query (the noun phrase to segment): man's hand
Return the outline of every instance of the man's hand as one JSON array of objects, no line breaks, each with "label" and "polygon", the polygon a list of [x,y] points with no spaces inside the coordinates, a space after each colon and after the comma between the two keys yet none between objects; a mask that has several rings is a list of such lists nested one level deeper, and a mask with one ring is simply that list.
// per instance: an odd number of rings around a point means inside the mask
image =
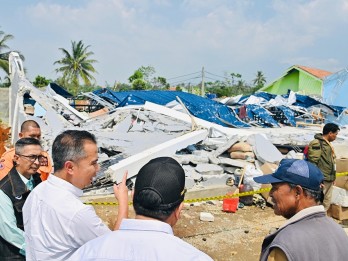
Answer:
[{"label": "man's hand", "polygon": [[115,196],[115,197],[121,204],[121,202],[124,203],[125,201],[127,205],[128,203],[128,186],[127,188],[126,183],[128,172],[129,171],[126,171],[121,182],[118,184],[114,184],[113,187],[114,192]]},{"label": "man's hand", "polygon": [[128,218],[128,189],[126,185],[128,171],[126,171],[121,182],[118,185],[114,184],[113,187],[115,198],[118,200],[119,204],[118,211],[118,215],[115,223],[114,230],[117,230],[119,227],[123,218]]}]

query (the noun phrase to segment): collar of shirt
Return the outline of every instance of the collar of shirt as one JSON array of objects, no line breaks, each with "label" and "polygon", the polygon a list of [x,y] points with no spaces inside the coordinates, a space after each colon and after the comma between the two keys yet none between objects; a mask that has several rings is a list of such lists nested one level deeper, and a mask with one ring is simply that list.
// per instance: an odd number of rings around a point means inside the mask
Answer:
[{"label": "collar of shirt", "polygon": [[31,179],[28,179],[21,174],[21,173],[17,171],[17,172],[19,175],[19,176],[28,189],[28,190],[32,190],[34,187],[33,181],[31,177]]},{"label": "collar of shirt", "polygon": [[156,220],[151,220],[131,219],[123,219],[120,226],[119,230],[129,230],[144,231],[148,231],[161,232],[173,235],[173,231],[171,226],[168,224],[164,222]]},{"label": "collar of shirt", "polygon": [[83,195],[83,191],[70,183],[58,177],[53,174],[51,174],[50,176],[49,174],[47,181],[44,181],[50,183],[65,190],[67,190],[76,196],[79,197]]},{"label": "collar of shirt", "polygon": [[303,218],[304,217],[309,215],[312,214],[320,212],[325,212],[324,207],[321,205],[317,205],[319,206],[314,206],[306,208],[302,210],[297,213],[283,224],[279,229],[280,229]]}]

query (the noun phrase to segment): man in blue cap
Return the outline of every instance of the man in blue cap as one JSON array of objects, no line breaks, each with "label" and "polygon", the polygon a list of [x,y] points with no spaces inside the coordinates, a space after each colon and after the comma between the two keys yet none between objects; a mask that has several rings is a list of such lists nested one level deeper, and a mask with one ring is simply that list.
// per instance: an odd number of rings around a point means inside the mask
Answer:
[{"label": "man in blue cap", "polygon": [[274,204],[274,214],[282,216],[289,220],[275,232],[267,236],[263,242],[260,260],[332,260],[346,260],[348,256],[348,237],[342,228],[330,218],[327,217],[323,206],[319,204],[322,197],[322,187],[323,175],[319,168],[313,164],[304,160],[288,159],[283,159],[278,168],[273,174],[266,175],[253,178],[256,182],[264,184],[272,184],[270,195]]}]

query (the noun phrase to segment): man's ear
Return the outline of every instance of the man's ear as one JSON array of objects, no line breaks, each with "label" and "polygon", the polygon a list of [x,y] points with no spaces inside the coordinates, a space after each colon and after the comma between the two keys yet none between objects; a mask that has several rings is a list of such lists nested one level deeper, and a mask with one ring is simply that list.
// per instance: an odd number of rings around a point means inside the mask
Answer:
[{"label": "man's ear", "polygon": [[184,202],[181,202],[179,206],[175,209],[174,213],[177,220],[180,218],[180,214],[184,205]]},{"label": "man's ear", "polygon": [[74,167],[75,167],[72,161],[67,161],[64,163],[64,167],[67,173],[68,174],[72,175],[74,172]]},{"label": "man's ear", "polygon": [[303,195],[303,188],[301,186],[297,185],[295,188],[296,195]]},{"label": "man's ear", "polygon": [[19,156],[15,154],[14,153],[13,160],[17,165],[18,163],[17,162],[19,158]]},{"label": "man's ear", "polygon": [[21,131],[19,134],[19,138],[23,138],[23,133]]}]

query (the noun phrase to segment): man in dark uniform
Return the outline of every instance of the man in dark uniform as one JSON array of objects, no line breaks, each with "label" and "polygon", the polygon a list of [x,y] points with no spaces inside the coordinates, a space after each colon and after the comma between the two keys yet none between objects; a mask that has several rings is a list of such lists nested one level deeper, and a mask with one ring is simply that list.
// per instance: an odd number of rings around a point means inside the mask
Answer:
[{"label": "man in dark uniform", "polygon": [[0,182],[0,260],[25,260],[25,245],[24,228],[22,212],[23,205],[31,190],[41,182],[40,176],[37,172],[40,166],[40,160],[44,160],[42,154],[42,148],[40,144],[40,141],[34,138],[22,138],[17,141],[15,145],[14,166]]}]

